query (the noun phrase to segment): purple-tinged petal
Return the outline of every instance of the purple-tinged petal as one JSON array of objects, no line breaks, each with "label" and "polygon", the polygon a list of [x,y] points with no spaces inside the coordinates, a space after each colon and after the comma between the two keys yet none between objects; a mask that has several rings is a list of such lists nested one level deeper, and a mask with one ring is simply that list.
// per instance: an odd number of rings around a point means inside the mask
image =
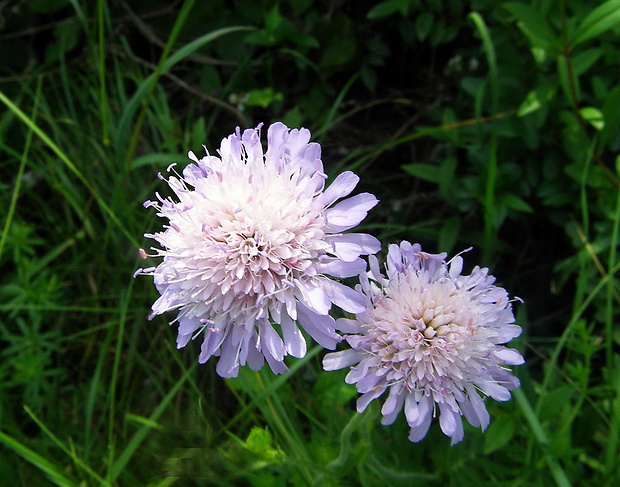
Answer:
[{"label": "purple-tinged petal", "polygon": [[287,353],[295,357],[300,358],[305,356],[307,348],[306,342],[301,332],[293,320],[287,315],[282,315],[281,326],[283,338]]},{"label": "purple-tinged petal", "polygon": [[349,366],[358,363],[364,355],[363,353],[349,349],[345,350],[326,354],[323,359],[323,370],[330,371],[341,369]]},{"label": "purple-tinged petal", "polygon": [[282,361],[284,357],[284,345],[281,338],[268,321],[261,321],[259,324],[259,337],[261,350],[267,349],[272,357],[278,361]]},{"label": "purple-tinged petal", "polygon": [[359,181],[359,177],[351,171],[345,171],[337,176],[330,186],[327,187],[323,193],[318,199],[318,203],[323,207],[327,207],[339,199],[350,194],[357,185]]},{"label": "purple-tinged petal", "polygon": [[326,210],[324,213],[327,220],[327,231],[333,233],[347,230],[360,223],[367,215],[368,211],[374,207],[378,202],[377,198],[373,195],[369,193],[362,193],[346,199],[340,202],[333,207]]},{"label": "purple-tinged petal", "polygon": [[326,348],[332,350],[336,348],[337,343],[343,339],[335,331],[335,321],[330,315],[319,315],[302,305],[298,305],[298,319],[301,325],[316,342]]},{"label": "purple-tinged petal", "polygon": [[377,398],[382,395],[386,388],[378,388],[360,396],[356,403],[356,408],[358,413],[362,413],[366,408],[371,401]]},{"label": "purple-tinged petal", "polygon": [[349,233],[340,235],[331,235],[326,237],[326,241],[332,244],[334,250],[334,254],[344,261],[352,261],[362,255],[376,254],[381,248],[381,244],[378,239],[368,234],[354,233]]},{"label": "purple-tinged petal", "polygon": [[513,349],[503,348],[498,350],[493,353],[496,358],[497,358],[505,364],[510,365],[520,365],[524,363],[524,359],[520,353]]},{"label": "purple-tinged petal", "polygon": [[335,277],[342,278],[356,276],[365,271],[366,267],[366,264],[364,260],[358,257],[358,258],[350,262],[334,259],[327,260],[316,264],[316,268],[319,273]]},{"label": "purple-tinged petal", "polygon": [[322,282],[323,288],[325,293],[331,301],[345,311],[352,313],[360,313],[364,311],[364,296],[355,290],[335,281],[326,280]]},{"label": "purple-tinged petal", "polygon": [[304,304],[315,312],[322,315],[327,315],[331,307],[331,302],[328,295],[323,289],[318,287],[311,282],[307,282],[306,280],[296,280],[297,287],[301,292]]},{"label": "purple-tinged petal", "polygon": [[340,318],[336,320],[336,329],[344,333],[352,334],[353,333],[361,333],[363,329],[359,321],[351,319],[344,318]]}]

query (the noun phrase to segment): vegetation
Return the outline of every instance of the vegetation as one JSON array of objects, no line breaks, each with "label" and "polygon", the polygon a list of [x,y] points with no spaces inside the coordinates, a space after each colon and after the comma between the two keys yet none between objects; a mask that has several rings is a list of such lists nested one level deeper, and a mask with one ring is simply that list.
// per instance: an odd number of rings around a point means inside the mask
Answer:
[{"label": "vegetation", "polygon": [[[145,1],[14,0],[0,4],[0,229],[0,485],[122,486],[217,485],[285,486],[486,485],[522,486],[616,485],[620,484],[620,299],[618,246],[620,225],[620,0],[467,0],[313,1],[309,0]],[[321,370],[322,349],[314,345],[303,360],[289,360],[290,374],[243,371],[237,379],[224,381],[215,374],[215,363],[198,365],[195,343],[177,352],[167,318],[145,319],[157,294],[150,279],[131,277],[140,264],[137,248],[152,245],[141,236],[162,224],[141,204],[166,186],[155,176],[172,162],[185,164],[187,150],[213,149],[236,128],[277,121],[308,128],[323,147],[323,163],[331,177],[348,168],[361,175],[360,190],[373,192],[382,202],[362,225],[386,244],[404,239],[422,243],[428,251],[456,253],[473,245],[465,263],[485,265],[522,304],[514,303],[523,334],[517,343],[527,362],[515,370],[523,385],[508,403],[488,403],[492,423],[485,433],[467,427],[464,441],[453,447],[435,424],[421,444],[409,443],[404,419],[383,427],[376,404],[361,415],[354,412],[355,387],[344,384],[344,371],[326,373]]]}]

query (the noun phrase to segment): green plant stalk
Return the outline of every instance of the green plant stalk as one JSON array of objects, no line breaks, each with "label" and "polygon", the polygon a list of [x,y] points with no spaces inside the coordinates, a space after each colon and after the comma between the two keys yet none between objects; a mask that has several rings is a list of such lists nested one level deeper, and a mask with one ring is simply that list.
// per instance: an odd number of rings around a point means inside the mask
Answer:
[{"label": "green plant stalk", "polygon": [[[32,140],[33,129],[29,127],[26,137],[24,150],[21,156],[20,163],[16,178],[16,182],[12,194],[10,203],[2,233],[0,237],[0,257],[1,257],[8,235],[15,211],[23,179],[27,158]],[[37,81],[36,95],[35,95],[32,118],[33,122],[37,113],[39,99],[41,92],[42,78],[38,76]]]}]

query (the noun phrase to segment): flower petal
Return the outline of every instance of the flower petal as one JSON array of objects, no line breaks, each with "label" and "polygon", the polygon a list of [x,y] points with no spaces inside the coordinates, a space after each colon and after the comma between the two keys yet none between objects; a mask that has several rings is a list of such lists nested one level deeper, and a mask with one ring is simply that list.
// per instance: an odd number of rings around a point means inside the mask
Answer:
[{"label": "flower petal", "polygon": [[381,248],[381,244],[378,239],[368,234],[356,233],[348,233],[340,235],[331,235],[326,237],[326,241],[332,244],[336,256],[345,261],[352,261],[362,255],[376,254]]},{"label": "flower petal", "polygon": [[364,354],[354,350],[349,349],[345,350],[326,354],[323,359],[323,370],[330,371],[341,369],[357,363],[360,361]]},{"label": "flower petal", "polygon": [[350,194],[357,185],[359,181],[359,177],[351,171],[345,171],[337,176],[330,186],[327,187],[323,193],[318,199],[318,203],[324,208],[329,206],[338,199]]},{"label": "flower petal", "polygon": [[326,210],[324,213],[327,220],[327,231],[331,233],[340,232],[348,229],[360,223],[367,215],[368,211],[374,207],[378,202],[377,198],[373,195],[369,193],[362,193],[346,199],[340,202],[333,207]]}]

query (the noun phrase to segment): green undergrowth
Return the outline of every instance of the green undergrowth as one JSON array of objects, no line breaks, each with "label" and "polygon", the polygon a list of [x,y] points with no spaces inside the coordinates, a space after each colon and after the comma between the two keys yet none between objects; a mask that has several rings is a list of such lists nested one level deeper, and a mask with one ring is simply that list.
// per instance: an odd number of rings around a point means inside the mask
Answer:
[{"label": "green undergrowth", "polygon": [[[612,486],[620,484],[620,336],[619,319],[620,137],[620,1],[389,0],[376,2],[312,2],[308,0],[212,2],[36,0],[0,6],[0,209],[0,485],[123,486],[399,486],[403,485],[498,486]],[[515,302],[517,321],[525,330],[515,345],[526,356],[526,365],[514,368],[523,385],[508,403],[487,403],[492,420],[485,434],[467,426],[464,441],[452,448],[435,423],[422,443],[409,443],[405,418],[381,427],[379,405],[355,414],[356,389],[344,383],[345,372],[322,372],[323,349],[312,345],[305,359],[289,360],[290,374],[242,370],[238,378],[226,381],[216,376],[214,363],[197,365],[198,345],[176,350],[172,316],[146,320],[157,293],[150,279],[132,275],[142,265],[137,248],[152,245],[142,234],[157,231],[161,222],[141,204],[167,188],[156,176],[174,162],[185,165],[187,150],[217,149],[220,139],[236,129],[276,121],[308,128],[322,145],[324,166],[330,177],[349,169],[361,175],[360,191],[373,192],[381,201],[361,227],[387,243],[405,239],[422,243],[429,251],[454,253],[473,246],[464,262],[489,266],[501,284],[524,302]]]}]

